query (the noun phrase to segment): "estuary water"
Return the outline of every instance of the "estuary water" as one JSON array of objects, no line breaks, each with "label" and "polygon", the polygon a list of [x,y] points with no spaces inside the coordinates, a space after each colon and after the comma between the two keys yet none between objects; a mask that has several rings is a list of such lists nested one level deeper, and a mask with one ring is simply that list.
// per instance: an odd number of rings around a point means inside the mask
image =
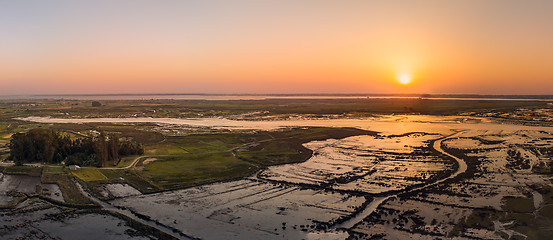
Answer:
[{"label": "estuary water", "polygon": [[529,130],[548,130],[553,129],[553,127],[531,126],[495,123],[484,118],[480,118],[457,116],[401,115],[387,115],[383,116],[368,118],[340,118],[318,119],[299,119],[277,120],[234,120],[220,117],[214,118],[155,118],[147,117],[125,118],[58,118],[34,116],[15,119],[19,120],[42,123],[148,123],[178,125],[190,127],[207,127],[219,129],[223,129],[238,130],[242,129],[269,130],[288,127],[352,127],[380,132],[386,134],[401,134],[409,132],[417,132],[436,133],[449,135],[453,133],[451,129],[465,130],[501,130],[506,131]]}]

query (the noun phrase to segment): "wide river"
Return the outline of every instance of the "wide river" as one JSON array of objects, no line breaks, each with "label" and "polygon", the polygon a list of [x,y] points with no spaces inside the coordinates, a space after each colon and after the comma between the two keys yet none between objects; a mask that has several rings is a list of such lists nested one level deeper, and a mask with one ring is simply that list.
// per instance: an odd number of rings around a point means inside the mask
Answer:
[{"label": "wide river", "polygon": [[502,130],[506,131],[529,130],[548,130],[553,129],[553,127],[530,126],[496,123],[484,118],[477,118],[458,116],[438,116],[416,115],[387,115],[383,116],[368,118],[342,118],[320,119],[302,119],[274,120],[233,120],[225,118],[154,118],[148,117],[126,118],[66,118],[36,117],[34,116],[15,119],[41,123],[152,123],[161,124],[180,125],[188,127],[208,127],[220,129],[226,129],[237,130],[244,129],[271,130],[288,127],[352,127],[380,132],[384,134],[400,134],[410,132],[421,132],[447,134],[453,134],[452,129],[462,130],[466,129],[477,130]]}]

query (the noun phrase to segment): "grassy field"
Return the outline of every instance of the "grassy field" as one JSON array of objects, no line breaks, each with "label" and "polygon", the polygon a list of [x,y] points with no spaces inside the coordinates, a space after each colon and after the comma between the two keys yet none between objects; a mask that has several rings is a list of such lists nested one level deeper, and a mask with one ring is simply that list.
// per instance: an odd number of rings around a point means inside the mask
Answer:
[{"label": "grassy field", "polygon": [[165,189],[173,189],[187,187],[215,181],[230,179],[247,175],[257,171],[258,167],[237,159],[230,153],[217,153],[213,154],[201,154],[165,157],[146,165],[140,175],[144,176],[152,181],[157,185]]},{"label": "grassy field", "polygon": [[196,154],[211,152],[216,152],[227,151],[229,150],[250,142],[260,141],[270,139],[270,135],[266,133],[259,133],[255,134],[249,133],[217,133],[215,134],[192,134],[184,136],[172,136],[168,137],[166,142],[178,148],[187,153]]},{"label": "grassy field", "polygon": [[41,176],[42,172],[42,168],[38,167],[26,166],[11,166],[4,169],[4,173],[8,174],[12,174],[25,175],[34,176],[38,177]]},{"label": "grassy field", "polygon": [[10,142],[11,136],[7,129],[8,125],[9,124],[5,123],[0,122],[0,161],[8,157],[9,155],[7,144]]},{"label": "grassy field", "polygon": [[82,180],[83,181],[98,181],[107,180],[108,178],[101,173],[97,168],[82,168],[80,169],[75,171],[71,171],[71,174],[76,177]]},{"label": "grassy field", "polygon": [[42,168],[42,174],[63,174],[67,173],[66,169],[62,166],[47,166]]},{"label": "grassy field", "polygon": [[251,151],[243,151],[237,152],[237,156],[241,159],[250,162],[256,163],[263,166],[268,165],[272,165],[280,163],[291,162],[295,162],[293,158],[297,155],[302,153],[300,149],[296,149],[290,142],[284,141],[270,141],[272,142],[264,143],[260,144],[251,149]]},{"label": "grassy field", "polygon": [[174,143],[161,143],[157,144],[148,146],[145,147],[145,154],[148,155],[167,155],[184,154],[191,153],[184,149],[175,145]]},{"label": "grassy field", "polygon": [[138,156],[134,155],[130,156],[126,156],[121,158],[121,159],[115,167],[121,168],[129,166]]},{"label": "grassy field", "polygon": [[144,166],[142,171],[133,171],[137,176],[162,190],[176,189],[218,181],[248,176],[261,168],[272,165],[306,161],[311,155],[311,151],[301,144],[315,140],[323,140],[329,138],[341,138],[363,134],[376,134],[372,132],[349,128],[296,128],[270,132],[202,134],[168,137],[162,148],[165,154],[166,144],[172,144],[188,151],[170,155],[153,155],[157,160]]},{"label": "grassy field", "polygon": [[269,140],[257,142],[257,144],[247,148],[236,151],[237,156],[242,160],[254,163],[261,166],[266,166],[290,163],[302,162],[308,159],[311,155],[312,151],[304,147],[303,144],[312,141],[325,140],[331,138],[338,139],[358,135],[373,135],[377,133],[373,132],[350,128],[297,128],[295,129],[289,129],[281,131],[267,132],[271,137]]},{"label": "grassy field", "polygon": [[[375,134],[374,132],[348,128],[294,128],[268,132],[239,132],[200,134],[192,134],[184,136],[167,136],[165,141],[147,146],[146,153],[134,168],[128,169],[107,169],[85,168],[71,173],[87,184],[89,188],[96,192],[101,184],[118,182],[126,182],[140,191],[146,193],[177,189],[219,181],[228,180],[248,176],[260,169],[267,166],[306,161],[311,155],[311,151],[301,144],[315,140],[323,140],[329,138],[341,138],[364,134]],[[136,157],[129,157],[119,162],[121,167],[128,165]],[[144,164],[144,159],[155,159],[155,161],[150,161]]]}]

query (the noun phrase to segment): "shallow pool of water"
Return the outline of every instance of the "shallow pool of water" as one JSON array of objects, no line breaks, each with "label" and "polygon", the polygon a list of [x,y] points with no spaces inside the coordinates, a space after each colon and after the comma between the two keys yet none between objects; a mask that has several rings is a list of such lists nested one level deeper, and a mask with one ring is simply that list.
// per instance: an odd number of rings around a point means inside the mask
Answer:
[{"label": "shallow pool of water", "polygon": [[24,175],[12,175],[0,173],[0,204],[7,204],[15,198],[8,196],[8,192],[12,190],[23,193],[31,194],[32,193],[36,193],[37,191],[37,186],[41,186],[38,189],[41,193],[47,197],[60,201],[64,201],[64,199],[60,189],[57,184],[47,184],[41,183],[40,177],[35,177]]}]

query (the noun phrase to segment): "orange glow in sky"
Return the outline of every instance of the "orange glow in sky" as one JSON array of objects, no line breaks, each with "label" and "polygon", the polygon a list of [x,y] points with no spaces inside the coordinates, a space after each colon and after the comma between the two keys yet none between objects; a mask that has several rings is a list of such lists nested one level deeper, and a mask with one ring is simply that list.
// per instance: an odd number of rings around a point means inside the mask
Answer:
[{"label": "orange glow in sky", "polygon": [[0,95],[19,94],[142,93],[398,93],[553,94],[553,1],[545,0],[528,1],[508,0],[473,1],[340,1],[320,0],[295,1],[291,0],[273,1],[234,0],[224,1],[145,1],[100,0],[59,2],[37,1],[30,4],[19,1],[4,3],[0,10]]}]

